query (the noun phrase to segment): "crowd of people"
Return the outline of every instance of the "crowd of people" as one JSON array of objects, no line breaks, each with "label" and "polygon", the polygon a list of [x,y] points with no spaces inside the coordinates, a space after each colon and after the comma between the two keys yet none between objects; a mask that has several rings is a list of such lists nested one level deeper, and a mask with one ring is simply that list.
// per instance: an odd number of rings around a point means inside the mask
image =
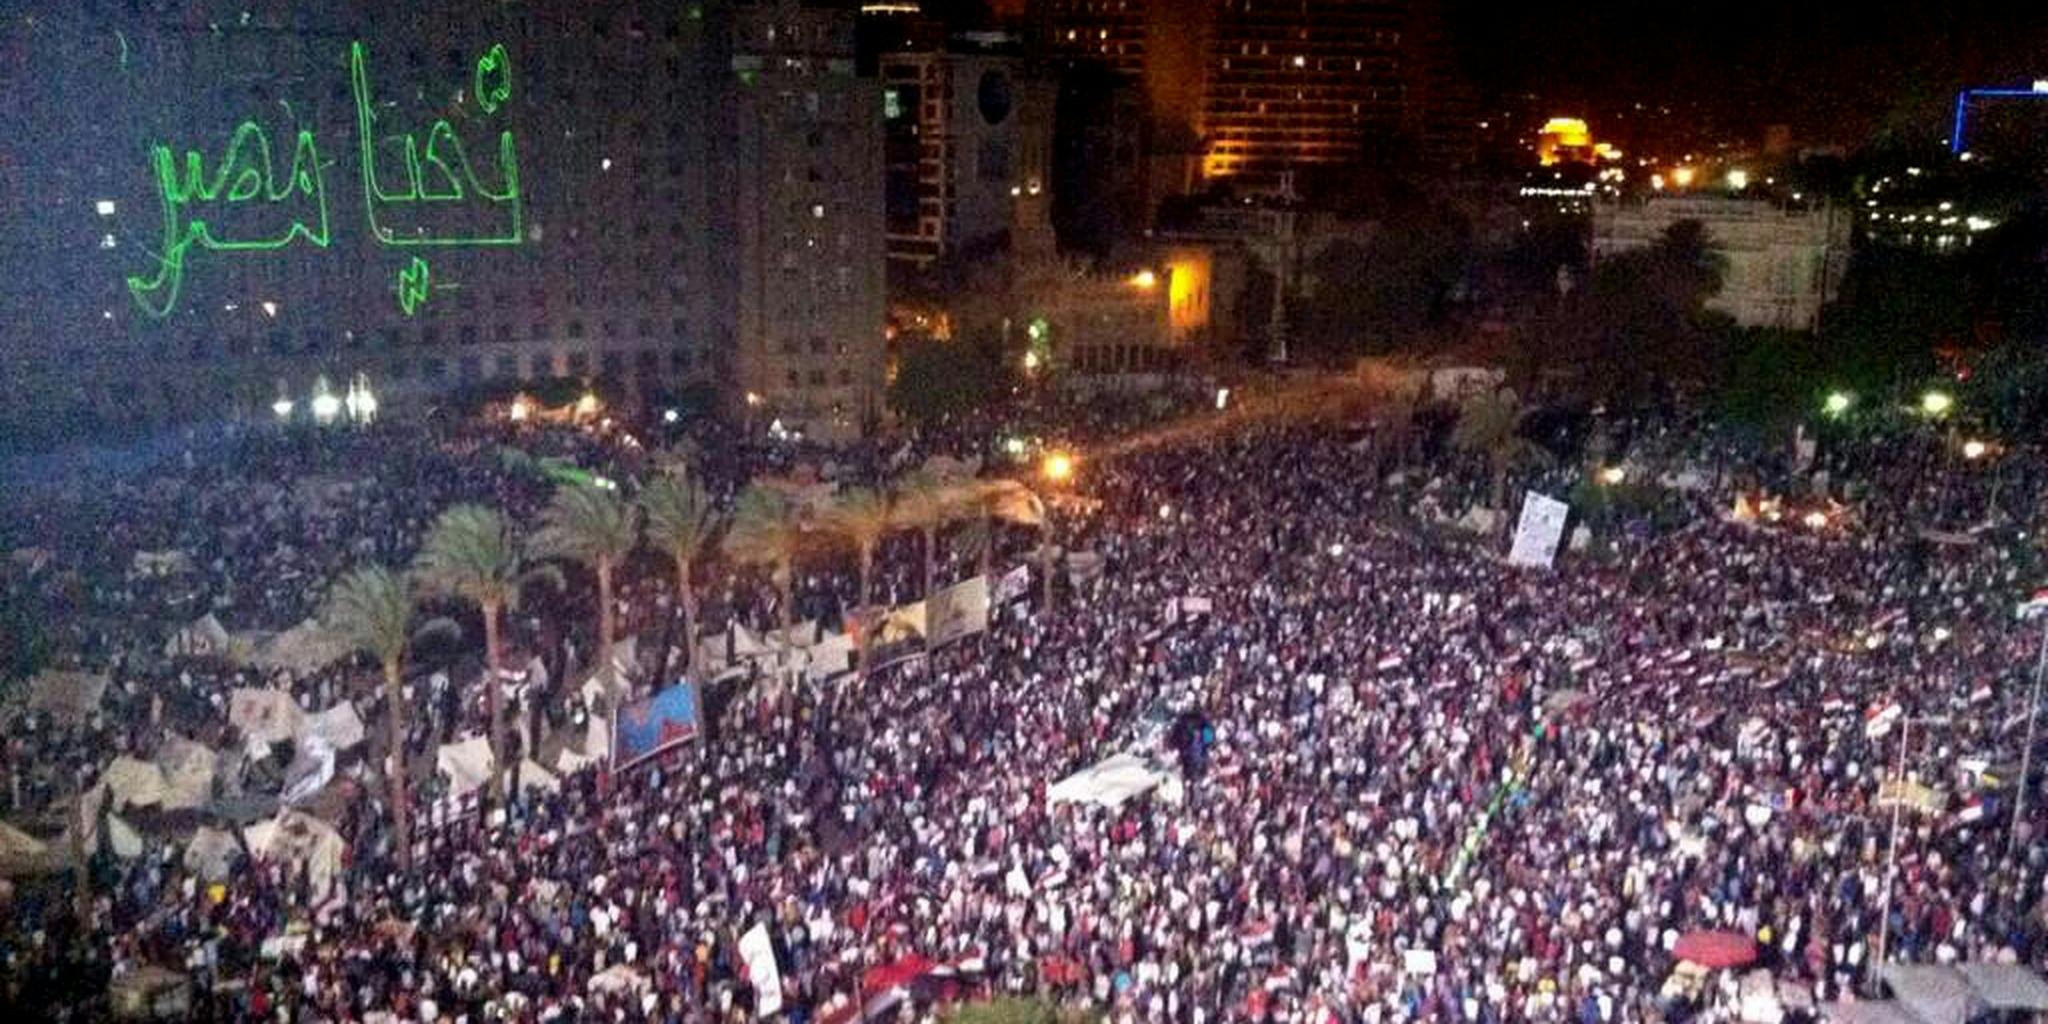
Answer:
[{"label": "crowd of people", "polygon": [[[400,865],[380,781],[381,729],[332,785],[345,869],[323,888],[300,866],[247,856],[227,878],[206,878],[183,856],[190,820],[144,817],[142,854],[92,853],[82,920],[69,874],[16,880],[0,944],[5,999],[54,1020],[99,1016],[106,983],[154,965],[185,977],[203,1019],[705,1021],[751,1019],[761,997],[739,944],[759,924],[772,936],[785,1012],[798,1022],[934,1012],[934,1000],[1023,994],[1133,1022],[1638,1021],[1724,1015],[1722,979],[1672,986],[1681,936],[1726,931],[1756,943],[1756,965],[1812,1002],[1867,996],[1881,961],[2048,963],[2048,857],[2038,780],[2018,777],[2038,629],[2013,614],[2036,584],[2045,467],[2031,448],[1957,459],[1942,435],[1830,438],[1810,452],[1730,448],[1698,421],[1643,420],[1613,430],[1600,466],[1569,457],[1529,466],[1514,482],[1557,496],[1609,475],[1669,481],[1663,517],[1610,510],[1550,569],[1509,565],[1501,533],[1463,533],[1449,519],[1488,491],[1485,459],[1430,439],[1392,447],[1367,428],[1271,422],[1106,447],[1129,426],[1062,415],[1065,437],[1084,453],[1046,532],[1058,545],[1101,563],[999,603],[989,630],[916,659],[820,681],[723,680],[705,736],[628,771],[598,763],[420,830],[418,856]],[[141,480],[13,498],[8,601],[35,614],[52,662],[110,676],[102,705],[77,721],[16,709],[0,764],[8,821],[59,820],[117,755],[150,759],[173,734],[238,751],[224,705],[234,687],[283,686],[309,711],[351,700],[368,723],[386,712],[366,661],[298,676],[161,653],[165,637],[206,610],[239,627],[282,630],[314,613],[325,585],[355,564],[403,565],[440,507],[480,500],[529,523],[550,487],[491,456],[499,433],[391,429],[251,438]],[[831,460],[841,480],[876,482],[934,452],[995,455],[1019,424],[990,418],[895,445],[831,452],[703,438],[691,469],[724,501],[754,474]],[[410,676],[408,758],[431,769],[434,745],[482,727],[476,654],[458,642]],[[592,651],[588,590],[575,576],[511,617],[508,648],[575,679]],[[1125,749],[1150,757],[1170,783],[1122,804],[1048,803],[1050,784]],[[641,443],[565,430],[520,433],[518,444],[575,457],[624,485],[660,469]],[[705,627],[773,623],[773,587],[719,564],[703,587]],[[799,568],[799,616],[831,621],[857,600],[851,557],[819,552]],[[654,556],[627,568],[621,619],[652,648],[674,583]],[[883,545],[880,590],[908,601],[921,583],[919,538],[907,532]],[[583,693],[529,692],[565,735],[603,716]],[[1040,572],[1039,531],[1009,529],[995,561]],[[189,571],[138,578],[135,552],[186,551]],[[1901,772],[1925,789],[1903,811],[1879,795]],[[874,980],[898,967],[913,996],[886,1008]],[[1766,495],[1794,511],[1736,520],[1733,505]],[[944,579],[971,574],[975,559],[946,545]],[[1165,613],[1178,598],[1207,599],[1202,612]]]}]

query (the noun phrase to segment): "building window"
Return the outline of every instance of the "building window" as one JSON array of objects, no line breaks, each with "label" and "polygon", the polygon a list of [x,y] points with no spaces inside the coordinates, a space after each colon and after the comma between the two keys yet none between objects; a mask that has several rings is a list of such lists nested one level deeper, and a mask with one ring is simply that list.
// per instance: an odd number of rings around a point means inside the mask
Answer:
[{"label": "building window", "polygon": [[653,375],[659,371],[659,355],[655,350],[644,349],[637,352],[636,363],[638,372],[643,375]]},{"label": "building window", "polygon": [[670,350],[670,370],[680,373],[688,370],[690,366],[690,356],[687,349],[678,348]]},{"label": "building window", "polygon": [[589,359],[587,351],[577,350],[569,353],[567,361],[569,374],[579,376],[587,373],[589,368]]},{"label": "building window", "polygon": [[794,370],[788,370],[785,375],[785,380],[786,386],[793,389],[799,387],[800,379],[798,371]]},{"label": "building window", "polygon": [[494,376],[500,379],[509,379],[518,376],[516,356],[506,355],[496,356],[494,367]]},{"label": "building window", "polygon": [[570,320],[568,328],[568,335],[570,338],[577,339],[583,338],[585,333],[583,321],[578,320]]},{"label": "building window", "polygon": [[827,376],[825,371],[821,370],[812,370],[809,374],[809,382],[812,387],[823,387],[827,382]]},{"label": "building window", "polygon": [[601,363],[604,375],[611,377],[617,377],[622,373],[624,366],[623,353],[616,351],[607,351],[602,354]]}]

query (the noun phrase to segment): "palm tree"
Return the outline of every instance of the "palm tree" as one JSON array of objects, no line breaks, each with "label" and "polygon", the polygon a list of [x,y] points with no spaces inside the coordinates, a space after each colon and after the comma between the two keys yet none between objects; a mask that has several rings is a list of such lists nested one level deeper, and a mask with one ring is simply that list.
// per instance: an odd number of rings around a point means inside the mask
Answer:
[{"label": "palm tree", "polygon": [[1523,413],[1511,392],[1504,391],[1470,401],[1463,409],[1452,436],[1452,443],[1459,449],[1486,456],[1491,470],[1491,508],[1498,511],[1503,508],[1507,473],[1516,464],[1534,459],[1542,454],[1540,449],[1521,434]]},{"label": "palm tree", "polygon": [[[535,574],[526,567],[524,557],[508,521],[499,511],[475,504],[460,504],[444,510],[430,528],[413,563],[413,575],[427,593],[460,599],[478,607],[485,633],[486,693],[490,722],[490,740],[496,766],[492,783],[495,797],[508,759],[504,722],[502,617],[506,611],[518,609],[524,587]],[[559,574],[546,569],[559,587]]]},{"label": "palm tree", "polygon": [[605,487],[584,484],[559,487],[540,515],[541,528],[533,540],[533,551],[541,557],[562,559],[583,565],[595,573],[598,589],[598,671],[610,672],[615,630],[613,590],[613,571],[635,546],[638,539],[638,511]]},{"label": "palm tree", "polygon": [[723,538],[723,548],[737,563],[770,567],[772,581],[779,594],[779,619],[786,636],[792,623],[794,564],[802,543],[802,528],[797,511],[783,493],[757,483],[748,485],[736,501],[731,526]]},{"label": "palm tree", "polygon": [[403,663],[412,635],[410,630],[415,608],[413,596],[402,579],[380,565],[358,568],[334,584],[318,617],[325,627],[379,662],[383,674],[388,754],[387,778],[400,866],[410,868],[412,847],[410,841],[411,813],[405,751],[404,702],[402,690]]},{"label": "palm tree", "polygon": [[900,525],[917,530],[923,535],[924,575],[924,592],[928,596],[934,591],[937,535],[939,530],[954,513],[959,499],[957,490],[928,473],[916,472],[898,481],[895,504]]},{"label": "palm tree", "polygon": [[697,606],[692,582],[694,565],[709,551],[711,541],[719,526],[719,518],[711,499],[700,483],[689,477],[663,475],[652,480],[641,490],[639,504],[645,519],[647,536],[651,545],[670,557],[674,563],[678,592],[683,618],[684,645],[683,670],[688,672],[695,640]]},{"label": "palm tree", "polygon": [[871,603],[873,558],[880,541],[897,525],[896,510],[887,496],[872,489],[856,488],[843,493],[826,514],[826,522],[829,528],[843,536],[853,544],[857,552],[860,581],[859,606],[866,607]]}]

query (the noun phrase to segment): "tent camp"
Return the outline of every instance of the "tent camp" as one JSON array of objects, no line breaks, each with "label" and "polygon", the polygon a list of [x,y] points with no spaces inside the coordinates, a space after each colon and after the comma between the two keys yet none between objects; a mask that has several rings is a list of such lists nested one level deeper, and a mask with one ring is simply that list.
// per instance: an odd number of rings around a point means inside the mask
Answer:
[{"label": "tent camp", "polygon": [[116,811],[128,806],[147,807],[159,805],[166,795],[166,780],[158,765],[124,756],[114,758],[102,774],[99,783],[111,799],[111,808]]},{"label": "tent camp", "polygon": [[325,743],[337,752],[345,751],[362,742],[365,735],[364,724],[350,702],[344,700],[319,713],[304,716],[296,738],[302,744],[315,739]]},{"label": "tent camp", "polygon": [[1168,780],[1169,774],[1155,769],[1143,759],[1129,753],[1119,753],[1062,780],[1047,789],[1047,799],[1049,806],[1064,803],[1087,803],[1110,808],[1118,807],[1132,798],[1150,791]]}]

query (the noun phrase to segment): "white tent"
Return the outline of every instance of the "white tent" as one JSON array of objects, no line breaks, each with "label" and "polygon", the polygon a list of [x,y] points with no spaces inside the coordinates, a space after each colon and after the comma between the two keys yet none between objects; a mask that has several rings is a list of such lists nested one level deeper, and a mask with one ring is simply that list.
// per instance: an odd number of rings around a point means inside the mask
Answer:
[{"label": "white tent", "polygon": [[449,777],[453,796],[463,796],[483,785],[489,779],[494,767],[494,759],[487,739],[480,736],[470,736],[457,742],[443,745],[437,750],[436,770]]},{"label": "white tent", "polygon": [[1088,803],[1111,808],[1119,807],[1130,799],[1158,787],[1169,778],[1169,774],[1154,769],[1143,759],[1129,753],[1119,753],[1062,780],[1048,789],[1047,798],[1049,806],[1064,803]]},{"label": "white tent", "polygon": [[298,734],[302,724],[303,713],[289,693],[271,689],[237,688],[230,696],[229,719],[247,737],[260,743],[274,743],[293,738]]},{"label": "white tent", "polygon": [[112,808],[117,811],[128,806],[148,807],[160,804],[166,795],[166,782],[162,772],[157,765],[125,756],[114,758],[101,775],[100,782],[112,800]]},{"label": "white tent", "polygon": [[363,741],[365,734],[364,725],[351,702],[343,701],[319,713],[304,716],[297,738],[302,744],[316,738],[338,752],[347,750]]},{"label": "white tent", "polygon": [[244,839],[252,855],[278,863],[305,864],[309,871],[315,900],[324,900],[334,879],[339,872],[346,846],[333,827],[313,816],[295,811],[285,810],[271,821],[255,823],[244,830]]},{"label": "white tent", "polygon": [[1830,1002],[1821,1004],[1822,1020],[1844,1024],[1926,1024],[1893,1000],[1867,1000],[1852,1002]]},{"label": "white tent", "polygon": [[1954,968],[1934,965],[1890,963],[1880,967],[1879,976],[1889,987],[1900,1005],[1928,1024],[1963,1024],[1987,1007],[1972,987],[1967,978]]},{"label": "white tent", "polygon": [[2025,965],[1984,962],[1967,962],[1956,965],[1956,970],[1960,972],[1980,998],[1990,1007],[1997,1010],[2048,1013],[2048,981],[2044,981],[2040,974]]},{"label": "white tent", "polygon": [[165,656],[214,657],[224,657],[230,654],[231,639],[227,631],[213,614],[209,613],[180,630],[167,641],[164,650]]},{"label": "white tent", "polygon": [[27,704],[31,710],[43,712],[60,721],[75,723],[82,720],[98,709],[109,684],[108,676],[83,672],[47,670],[34,677],[30,684]]},{"label": "white tent", "polygon": [[275,635],[256,647],[252,662],[260,668],[290,671],[298,675],[308,675],[348,656],[352,650],[346,640],[328,630],[314,619],[308,619],[286,631]]},{"label": "white tent", "polygon": [[209,802],[217,769],[218,754],[204,745],[177,735],[169,736],[158,755],[157,765],[162,775],[164,787],[162,806],[169,811],[202,807]]},{"label": "white tent", "polygon": [[241,847],[232,834],[202,825],[195,832],[187,845],[182,864],[209,882],[225,881],[230,875],[234,859],[241,854]]}]

